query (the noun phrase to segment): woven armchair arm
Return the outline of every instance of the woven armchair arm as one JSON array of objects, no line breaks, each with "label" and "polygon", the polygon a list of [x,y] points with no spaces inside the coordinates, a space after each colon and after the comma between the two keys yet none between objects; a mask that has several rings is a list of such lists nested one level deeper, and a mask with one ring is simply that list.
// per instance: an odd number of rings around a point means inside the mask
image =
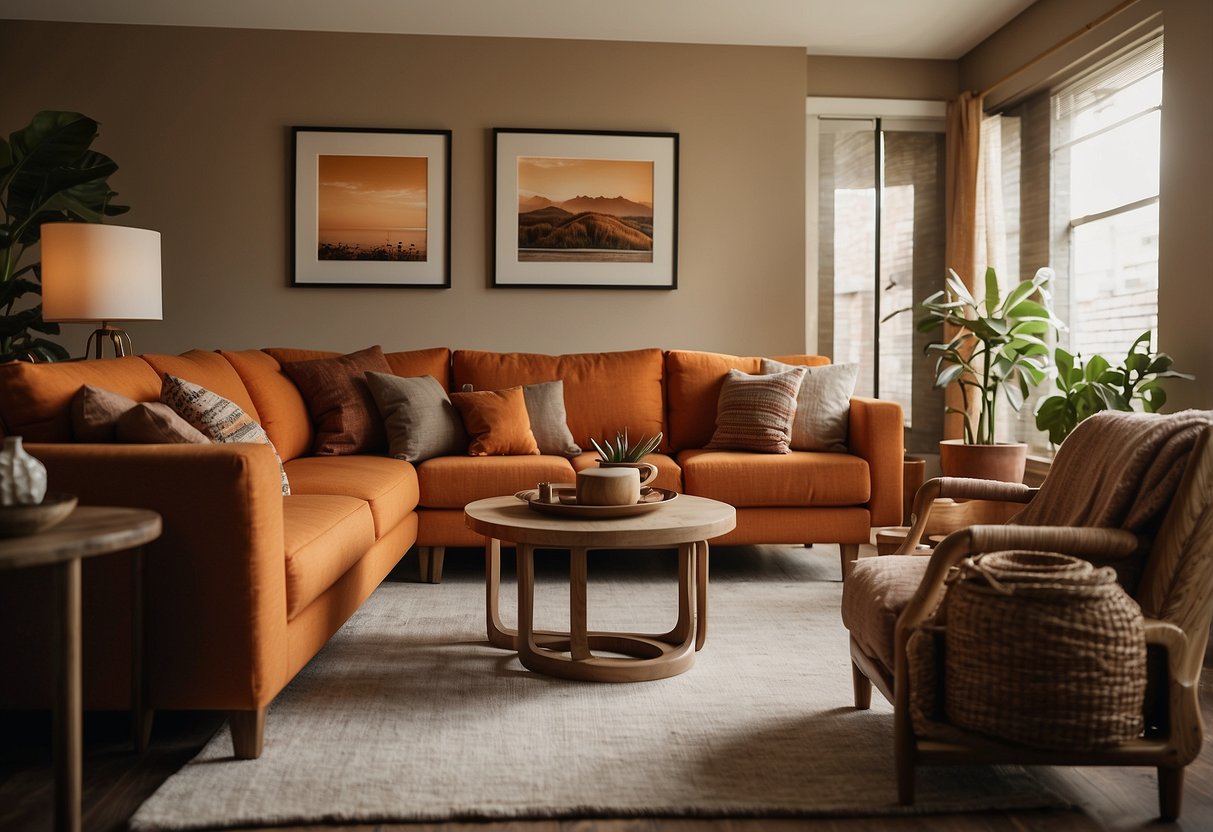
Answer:
[{"label": "woven armchair arm", "polygon": [[1203,736],[1199,699],[1199,669],[1193,679],[1185,669],[1188,639],[1184,631],[1175,624],[1146,617],[1145,622],[1145,640],[1148,645],[1155,645],[1165,649],[1167,656],[1167,677],[1166,684],[1171,742],[1176,746],[1178,754],[1184,765],[1195,759],[1200,752]]},{"label": "woven armchair arm", "polygon": [[934,501],[939,498],[997,500],[1007,502],[1028,503],[1036,494],[1038,489],[1029,487],[1021,483],[1009,483],[983,479],[940,477],[926,481],[916,492],[912,509],[910,530],[896,554],[913,553],[924,535]]}]

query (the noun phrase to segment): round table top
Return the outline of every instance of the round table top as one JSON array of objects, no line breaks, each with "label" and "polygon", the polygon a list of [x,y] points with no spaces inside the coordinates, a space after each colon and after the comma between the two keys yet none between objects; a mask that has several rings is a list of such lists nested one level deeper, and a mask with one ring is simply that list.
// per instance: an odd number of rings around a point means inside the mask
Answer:
[{"label": "round table top", "polygon": [[680,496],[658,509],[634,516],[603,519],[590,519],[549,515],[534,510],[514,496],[493,497],[476,501],[465,506],[465,521],[469,529],[496,539],[541,546],[611,548],[642,548],[668,546],[711,539],[731,531],[737,525],[735,508],[719,501],[690,495]]},{"label": "round table top", "polygon": [[0,569],[28,567],[47,565],[135,548],[158,538],[162,529],[161,516],[154,511],[134,508],[82,506],[77,508],[62,522],[42,532],[0,540]]}]

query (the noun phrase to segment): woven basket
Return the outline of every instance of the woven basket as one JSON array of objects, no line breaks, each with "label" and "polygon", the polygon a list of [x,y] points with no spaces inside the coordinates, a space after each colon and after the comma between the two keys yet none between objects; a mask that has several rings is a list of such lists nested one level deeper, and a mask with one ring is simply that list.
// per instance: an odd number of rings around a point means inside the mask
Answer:
[{"label": "woven basket", "polygon": [[1012,551],[992,553],[963,562],[947,594],[947,620],[944,641],[944,709],[947,721],[956,727],[1035,748],[1076,750],[1091,749],[1127,741],[1141,734],[1146,677],[1146,652],[1142,610],[1117,584],[1114,571],[1069,556],[1040,552]]}]

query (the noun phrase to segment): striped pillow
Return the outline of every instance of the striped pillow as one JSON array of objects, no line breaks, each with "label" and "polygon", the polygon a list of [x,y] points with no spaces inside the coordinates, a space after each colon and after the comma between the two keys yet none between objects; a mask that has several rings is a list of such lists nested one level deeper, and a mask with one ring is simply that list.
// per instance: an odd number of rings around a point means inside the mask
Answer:
[{"label": "striped pillow", "polygon": [[165,373],[163,377],[160,399],[187,422],[212,441],[218,443],[263,443],[269,445],[280,467],[282,493],[285,497],[290,495],[289,483],[280,458],[267,434],[260,424],[234,403],[203,387]]},{"label": "striped pillow", "polygon": [[718,401],[715,433],[706,448],[711,450],[730,449],[767,453],[788,453],[799,388],[807,369],[803,367],[796,367],[783,372],[767,375],[750,375],[735,369],[730,371],[723,383]]}]

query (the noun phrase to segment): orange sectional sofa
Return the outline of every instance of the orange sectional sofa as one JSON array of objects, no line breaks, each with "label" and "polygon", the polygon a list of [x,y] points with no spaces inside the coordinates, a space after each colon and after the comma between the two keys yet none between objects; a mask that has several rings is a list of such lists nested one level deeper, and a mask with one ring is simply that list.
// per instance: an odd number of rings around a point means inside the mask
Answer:
[{"label": "orange sectional sofa", "polygon": [[[407,551],[417,550],[424,579],[439,581],[444,548],[483,545],[463,523],[462,506],[482,497],[513,493],[541,481],[567,482],[597,458],[591,451],[575,456],[443,456],[413,464],[383,455],[311,456],[314,431],[305,400],[281,364],[339,355],[330,351],[273,349],[154,355],[69,363],[0,365],[0,425],[5,435],[22,435],[29,451],[46,463],[52,490],[76,493],[82,504],[142,506],[162,513],[165,531],[146,556],[148,702],[153,708],[230,710],[236,756],[258,757],[267,705],[362,603]],[[632,437],[664,432],[662,450],[648,459],[659,467],[658,486],[728,501],[738,508],[738,526],[716,544],[829,542],[853,557],[873,526],[897,523],[901,512],[902,419],[899,405],[863,398],[850,400],[849,453],[790,452],[786,456],[703,450],[714,430],[717,397],[728,369],[758,373],[760,358],[653,349],[558,356],[438,348],[385,354],[392,373],[402,376],[432,375],[446,390],[487,390],[562,379],[568,428],[583,448],[626,427]],[[172,445],[83,444],[72,441],[71,398],[86,383],[141,401],[156,401],[166,372],[232,400],[263,426],[282,461],[293,493],[282,497],[278,465],[270,446],[246,444]],[[109,556],[85,562],[85,697],[88,708],[123,708],[129,703],[129,560]],[[6,574],[0,593],[0,707],[45,707],[50,699],[46,653],[48,577],[30,569]],[[826,358],[783,355],[785,364],[822,365]]]}]

